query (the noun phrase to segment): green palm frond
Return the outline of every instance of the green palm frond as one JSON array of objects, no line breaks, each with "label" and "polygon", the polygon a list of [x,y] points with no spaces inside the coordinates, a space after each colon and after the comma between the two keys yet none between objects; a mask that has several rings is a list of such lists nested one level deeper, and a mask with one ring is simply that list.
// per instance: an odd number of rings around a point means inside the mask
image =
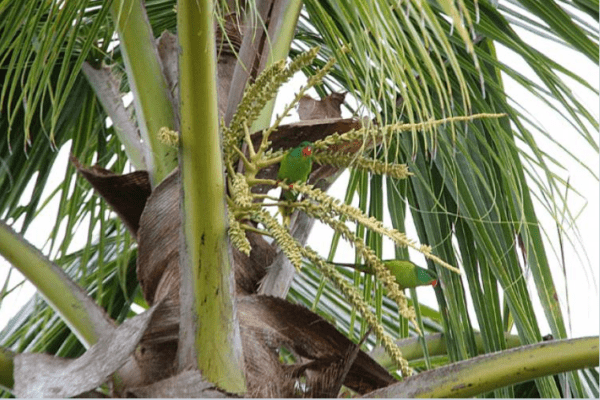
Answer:
[{"label": "green palm frond", "polygon": [[[441,119],[446,111],[456,115],[484,112],[506,112],[508,120],[490,120],[441,128],[428,138],[402,137],[387,146],[392,150],[383,156],[397,162],[411,161],[408,168],[416,174],[410,181],[408,189],[400,190],[393,181],[388,181],[388,206],[395,224],[403,224],[404,215],[393,216],[400,204],[407,200],[421,241],[432,245],[436,254],[453,265],[463,265],[475,307],[475,317],[485,338],[485,352],[505,349],[503,332],[511,327],[503,326],[508,311],[514,319],[521,339],[529,343],[540,341],[541,336],[524,275],[525,271],[531,271],[554,337],[566,337],[565,323],[555,296],[553,280],[542,239],[543,227],[539,227],[532,198],[543,200],[543,206],[558,220],[563,217],[557,210],[563,210],[565,181],[559,175],[561,163],[538,146],[534,131],[550,136],[521,109],[515,100],[506,97],[500,72],[505,72],[533,94],[572,121],[573,127],[597,152],[597,121],[591,110],[579,101],[559,75],[567,76],[597,94],[597,89],[590,86],[584,78],[576,75],[531,46],[514,31],[504,17],[506,8],[497,9],[486,2],[479,2],[478,7],[468,4],[477,37],[475,53],[482,66],[478,69],[473,65],[472,58],[456,34],[448,37],[455,58],[460,66],[461,74],[446,73],[449,97],[432,107],[433,117]],[[367,54],[368,67],[353,59],[354,66],[342,65],[324,86],[329,88],[342,87],[352,92],[368,107],[372,99],[382,93],[368,90],[374,75],[380,73],[386,78],[384,93],[398,93],[385,86],[389,82],[410,87],[409,79],[392,70],[396,65],[376,56],[376,39],[358,23],[345,27],[310,24],[314,20],[328,19],[322,13],[342,15],[361,12],[359,7],[354,10],[341,10],[343,6],[321,2],[317,5],[307,5],[308,16],[301,20],[298,40],[323,45],[323,53],[327,55],[334,39]],[[442,288],[437,294],[448,336],[450,359],[458,360],[475,355],[473,328],[464,298],[465,288],[459,278],[441,270]],[[575,19],[561,11],[549,12],[526,4],[543,22],[537,24],[554,33],[558,42],[567,44],[594,60],[598,55],[598,34],[590,30],[590,23],[580,17]],[[509,48],[524,58],[542,83],[536,83],[497,58],[492,40]],[[379,100],[370,111],[388,123],[398,117],[408,122],[429,115],[415,113],[408,105],[399,113]],[[434,98],[439,91],[433,73],[407,57],[402,65],[425,82],[430,93],[421,98]],[[539,380],[539,389],[546,395],[558,395],[554,381]],[[432,5],[440,26],[449,33],[453,28],[443,16],[442,9]],[[434,64],[438,76],[451,69],[450,62],[443,60]],[[369,209],[376,212],[380,207],[378,197],[371,197]],[[385,19],[392,26],[404,17],[399,16]],[[466,85],[469,98],[468,107],[461,95]],[[530,18],[520,13],[522,24],[531,24]],[[582,394],[575,377],[571,389]],[[370,179],[374,186],[381,186],[376,176]],[[404,97],[404,103],[414,103],[414,97]],[[558,143],[572,157],[573,151]],[[521,244],[526,257],[519,256]],[[384,35],[375,37],[386,44]],[[559,20],[562,29],[554,29]],[[458,249],[452,243],[452,238],[458,242]],[[373,47],[364,46],[369,39]],[[499,393],[506,397],[513,392]]]},{"label": "green palm frond", "polygon": [[[34,119],[48,107],[47,100],[52,104],[47,123],[50,140],[53,144],[58,121],[71,90],[79,77],[77,73],[93,48],[104,52],[109,46],[107,27],[105,22],[110,2],[103,2],[88,0],[79,0],[63,4],[52,1],[29,0],[22,2],[6,2],[2,13],[0,49],[5,77],[0,96],[0,109],[3,109],[9,123],[9,133],[20,109],[25,109],[23,125],[25,141],[30,141],[31,133],[30,129]],[[85,8],[98,8],[98,13],[94,19],[86,18]],[[101,43],[97,42],[98,37],[104,39]]]}]

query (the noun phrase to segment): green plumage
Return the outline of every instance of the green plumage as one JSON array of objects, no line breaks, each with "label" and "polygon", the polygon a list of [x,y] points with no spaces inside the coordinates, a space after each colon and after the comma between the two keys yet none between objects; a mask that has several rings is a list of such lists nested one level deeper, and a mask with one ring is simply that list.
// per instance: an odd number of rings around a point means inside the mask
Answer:
[{"label": "green plumage", "polygon": [[[429,285],[436,286],[437,282],[437,276],[433,271],[420,267],[409,261],[405,260],[382,260],[384,264],[395,278],[401,289],[410,288],[414,288],[418,286],[424,286]],[[353,268],[366,273],[374,275],[372,268],[365,264],[348,264],[332,263],[336,265]]]},{"label": "green plumage", "polygon": [[[310,174],[312,167],[312,143],[304,141],[299,146],[289,150],[284,156],[280,164],[277,179],[287,184],[292,185],[296,182],[302,183],[306,182]],[[280,201],[295,201],[297,197],[297,193],[292,190],[282,190]],[[288,207],[280,206],[279,209],[286,225],[289,225],[289,219],[292,210]]]}]

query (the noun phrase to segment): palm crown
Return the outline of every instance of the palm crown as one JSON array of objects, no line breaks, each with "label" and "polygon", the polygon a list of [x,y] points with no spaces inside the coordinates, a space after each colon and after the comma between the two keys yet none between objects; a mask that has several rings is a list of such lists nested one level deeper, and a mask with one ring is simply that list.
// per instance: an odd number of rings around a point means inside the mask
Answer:
[{"label": "palm crown", "polygon": [[[597,117],[571,92],[572,81],[597,95],[597,88],[531,44],[519,28],[562,45],[596,63],[598,56],[598,0],[530,2],[462,1],[252,1],[77,0],[71,2],[28,0],[0,4],[0,125],[5,133],[0,140],[0,252],[40,291],[1,332],[0,384],[18,396],[48,395],[15,384],[32,372],[14,367],[13,359],[26,350],[76,358],[107,338],[129,336],[128,354],[110,354],[117,365],[85,386],[107,395],[106,379],[113,379],[115,394],[145,396],[143,388],[189,367],[228,392],[282,396],[298,386],[284,379],[291,371],[278,360],[284,357],[298,377],[321,364],[335,372],[305,375],[335,378],[328,392],[316,392],[322,382],[306,381],[310,396],[338,396],[342,384],[364,393],[380,387],[386,396],[402,396],[392,374],[416,372],[425,396],[476,395],[507,397],[593,396],[598,390],[597,356],[586,341],[565,342],[567,331],[544,234],[556,225],[541,226],[537,214],[547,210],[557,222],[560,239],[577,214],[566,206],[567,192],[577,194],[559,171],[561,156],[578,157],[561,138],[552,138],[558,156],[541,146],[534,133],[548,134],[504,88],[507,77],[568,119],[572,132],[597,153]],[[395,241],[395,259],[409,260],[409,246],[425,255],[428,269],[417,269],[417,279],[431,283],[435,267],[443,284],[435,287],[436,307],[423,304],[412,287],[406,294],[393,290],[393,277],[380,268],[371,276],[334,268],[305,244],[315,219],[334,229],[330,258],[334,257],[340,237],[355,246],[357,257],[379,266],[385,237]],[[450,387],[426,373],[434,367],[453,367],[478,355],[487,355],[470,375],[477,376],[495,368],[490,354],[521,345],[535,346],[521,351],[542,351],[540,321],[544,317],[556,342],[548,344],[563,369],[523,369],[485,380],[489,385],[476,387],[454,369],[461,384]],[[322,99],[317,120],[281,125],[289,107],[271,123],[273,101],[280,85],[301,70]],[[291,202],[303,193],[295,223],[283,228],[264,209],[275,204],[265,189],[277,186],[276,178],[299,186],[285,192]],[[52,199],[58,200],[58,210],[43,253],[23,240]],[[251,326],[265,337],[280,339],[291,355],[264,353],[242,359],[247,348],[262,349],[265,340],[247,336]],[[343,204],[318,191],[329,187],[347,166],[351,172]],[[370,324],[374,329],[362,349],[383,345],[388,353],[373,360],[351,346]],[[326,96],[342,88],[354,97],[346,105],[354,118],[342,119],[339,104],[332,108]],[[533,79],[500,57],[499,44],[518,54],[532,71]],[[71,152],[79,164],[69,164],[55,188],[49,171]],[[118,386],[146,353],[145,380]],[[269,386],[256,377],[259,358],[273,367]],[[76,396],[76,385],[63,385],[55,396]],[[420,244],[405,234],[409,213]],[[409,336],[419,334],[419,351],[411,355]],[[517,385],[506,376],[525,376],[531,381]],[[313,364],[292,364],[308,352]],[[356,382],[361,372],[370,376],[366,387]],[[289,138],[307,139],[290,151]],[[386,205],[392,227],[382,225]],[[235,297],[239,303],[242,326],[237,323]],[[125,322],[137,333],[123,336]],[[134,98],[130,106],[122,101],[128,93]],[[303,304],[315,311],[299,309],[290,302]],[[306,184],[313,172],[317,188]],[[326,347],[302,347],[299,341]],[[0,299],[11,293],[6,283]],[[279,254],[266,235],[284,251]],[[460,267],[461,276],[445,266]],[[539,301],[543,316],[532,305]],[[295,337],[277,336],[289,330]],[[356,194],[359,206],[350,206]]]}]

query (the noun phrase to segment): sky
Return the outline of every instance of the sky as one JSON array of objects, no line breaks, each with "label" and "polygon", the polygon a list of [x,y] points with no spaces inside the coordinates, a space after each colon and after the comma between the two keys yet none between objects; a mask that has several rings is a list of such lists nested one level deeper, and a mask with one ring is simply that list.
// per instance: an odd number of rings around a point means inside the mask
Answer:
[{"label": "sky", "polygon": [[[600,221],[599,214],[599,185],[597,180],[572,159],[566,157],[559,159],[567,169],[560,174],[584,196],[569,195],[569,207],[580,212],[577,222],[577,230],[567,230],[575,240],[574,247],[567,244],[565,254],[566,284],[559,260],[560,255],[551,250],[558,247],[552,241],[546,244],[563,312],[567,311],[567,297],[569,304],[571,337],[598,335],[599,329],[598,271],[600,263],[598,250]],[[530,113],[554,138],[558,138],[576,155],[577,159],[598,173],[599,167],[599,158],[573,131],[571,126],[530,95],[522,90],[514,81],[505,76],[505,85],[508,93],[519,101]],[[544,39],[536,38],[536,45],[542,52],[555,55],[568,68],[586,78],[594,87],[598,87],[598,67],[587,59]],[[42,248],[54,222],[54,214],[58,206],[58,199],[51,202],[42,216],[34,222],[25,237],[37,247]],[[0,310],[0,329],[5,326],[9,319],[30,297],[35,290],[30,284],[24,284],[3,301]],[[328,255],[332,232],[327,228],[317,223],[308,241],[309,245],[323,255]],[[303,75],[296,75],[278,96],[275,112],[281,111],[305,81]],[[51,187],[58,185],[68,161],[68,148],[62,148],[59,162],[54,166],[50,180],[55,182]],[[591,110],[595,110],[597,118],[599,107],[598,97],[583,91],[573,83],[572,89]],[[516,69],[527,70],[525,63],[508,50],[499,46],[498,56]],[[339,198],[343,198],[349,174],[345,172],[329,191]],[[436,306],[433,291],[419,287],[419,299],[429,305]],[[337,254],[346,254],[347,258],[336,258],[336,261],[353,262],[354,252],[350,246],[341,244]],[[0,258],[0,285],[5,282],[9,267],[5,260]],[[12,287],[22,280],[19,273],[13,269],[8,287]],[[384,244],[384,258],[393,258],[394,251],[391,243]],[[553,226],[553,222],[545,213],[539,212],[540,221],[547,226]],[[541,136],[538,141],[551,152],[556,146]],[[540,327],[543,335],[550,332],[544,318],[540,316]],[[410,238],[418,238],[409,220],[407,234]],[[283,123],[298,120],[295,110]],[[411,252],[411,256],[418,263],[424,264],[420,255]],[[541,308],[538,301],[535,306],[542,316]],[[536,292],[530,281],[529,289]],[[343,117],[350,117],[346,109]],[[386,218],[389,226],[389,217],[386,209]],[[530,35],[526,32],[518,31],[523,35]],[[21,202],[27,203],[27,195]],[[82,226],[80,232],[84,232],[86,227]],[[82,246],[82,242],[73,246]],[[313,90],[312,97],[317,97]]]}]

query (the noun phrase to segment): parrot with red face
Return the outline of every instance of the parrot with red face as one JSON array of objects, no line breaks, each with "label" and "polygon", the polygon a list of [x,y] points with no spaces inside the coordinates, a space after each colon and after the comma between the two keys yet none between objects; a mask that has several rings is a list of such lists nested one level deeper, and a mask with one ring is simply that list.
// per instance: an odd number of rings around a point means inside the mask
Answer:
[{"label": "parrot with red face", "polygon": [[[312,169],[313,157],[313,146],[311,142],[305,141],[298,146],[289,150],[284,156],[280,164],[277,179],[289,185],[289,190],[283,189],[280,198],[281,202],[287,201],[294,202],[297,198],[298,194],[293,189],[293,183],[297,182],[306,183]],[[288,226],[292,211],[291,207],[279,206],[279,209],[286,226]]]},{"label": "parrot with red face", "polygon": [[[438,281],[436,273],[431,270],[420,267],[413,263],[407,260],[381,260],[395,278],[397,283],[401,289],[412,288],[430,285],[435,287]],[[331,263],[334,265],[352,268],[369,274],[374,275],[374,271],[369,265],[361,264]]]}]

